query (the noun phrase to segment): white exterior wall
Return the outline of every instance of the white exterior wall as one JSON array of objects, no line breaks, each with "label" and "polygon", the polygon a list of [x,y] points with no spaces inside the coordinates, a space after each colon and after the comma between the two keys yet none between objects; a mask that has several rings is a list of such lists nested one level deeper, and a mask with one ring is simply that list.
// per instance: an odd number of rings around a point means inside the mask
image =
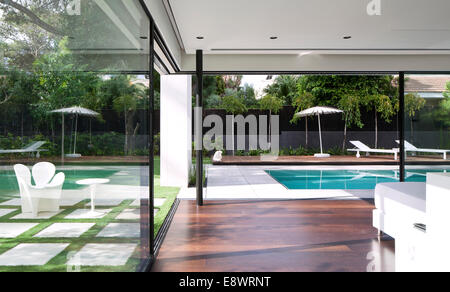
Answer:
[{"label": "white exterior wall", "polygon": [[161,186],[165,186],[188,187],[189,170],[192,162],[192,77],[189,75],[167,75],[161,77],[161,123],[160,127],[161,131]]}]

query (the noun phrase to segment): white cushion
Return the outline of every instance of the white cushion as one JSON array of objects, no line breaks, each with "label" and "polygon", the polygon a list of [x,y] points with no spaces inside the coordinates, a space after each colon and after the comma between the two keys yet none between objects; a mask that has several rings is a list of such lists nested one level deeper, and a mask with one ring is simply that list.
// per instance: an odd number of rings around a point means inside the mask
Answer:
[{"label": "white cushion", "polygon": [[408,221],[424,220],[426,212],[426,183],[418,182],[406,182],[404,183],[382,183],[377,185],[375,189],[375,205],[377,209],[386,214],[395,215],[400,220],[404,219]]}]

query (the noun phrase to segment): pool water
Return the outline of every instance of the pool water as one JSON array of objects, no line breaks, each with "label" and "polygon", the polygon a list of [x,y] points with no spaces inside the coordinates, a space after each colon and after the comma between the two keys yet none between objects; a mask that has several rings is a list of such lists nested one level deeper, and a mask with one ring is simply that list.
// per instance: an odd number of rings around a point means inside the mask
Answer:
[{"label": "pool water", "polygon": [[[287,188],[295,190],[298,189],[374,189],[377,183],[395,182],[399,182],[399,171],[395,170],[266,170],[266,172],[276,180]],[[406,182],[426,182],[426,172],[442,172],[446,171],[450,172],[450,169],[435,169],[431,170],[423,169],[418,170],[406,170]]]},{"label": "pool water", "polygon": [[[64,170],[66,178],[62,189],[69,190],[73,190],[83,188],[83,186],[77,185],[76,181],[89,178],[108,178],[118,172],[117,170],[104,170],[100,169],[92,170],[85,170],[87,169],[80,170],[75,169],[71,170]],[[13,170],[2,170],[0,173],[0,199],[9,195],[14,194],[19,192],[17,181],[15,174]]]}]

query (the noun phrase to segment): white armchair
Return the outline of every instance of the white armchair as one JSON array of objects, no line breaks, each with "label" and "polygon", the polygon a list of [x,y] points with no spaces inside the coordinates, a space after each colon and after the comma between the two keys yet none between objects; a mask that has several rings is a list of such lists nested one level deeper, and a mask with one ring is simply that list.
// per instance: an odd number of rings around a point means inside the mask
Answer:
[{"label": "white armchair", "polygon": [[[65,179],[64,173],[59,173],[55,176],[56,167],[52,164],[47,162],[43,162],[35,165],[32,170],[32,174],[27,166],[19,164],[14,166],[14,168],[20,191],[22,209],[22,213],[32,213],[33,217],[37,217],[39,212],[55,212],[59,211],[62,189]],[[32,176],[36,185],[32,185],[31,180]]]}]

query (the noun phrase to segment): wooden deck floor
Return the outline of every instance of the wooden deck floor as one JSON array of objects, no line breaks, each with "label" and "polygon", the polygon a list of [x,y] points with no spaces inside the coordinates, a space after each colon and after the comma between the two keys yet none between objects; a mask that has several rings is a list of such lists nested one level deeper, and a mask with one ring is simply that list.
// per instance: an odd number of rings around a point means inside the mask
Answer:
[{"label": "wooden deck floor", "polygon": [[182,201],[172,223],[152,270],[160,272],[165,271],[194,272],[226,272],[306,271],[394,271],[394,243],[391,239],[378,243],[376,231],[372,226],[372,203],[364,201],[336,201],[300,200],[298,201],[208,201],[204,207],[197,207],[194,201]]}]

